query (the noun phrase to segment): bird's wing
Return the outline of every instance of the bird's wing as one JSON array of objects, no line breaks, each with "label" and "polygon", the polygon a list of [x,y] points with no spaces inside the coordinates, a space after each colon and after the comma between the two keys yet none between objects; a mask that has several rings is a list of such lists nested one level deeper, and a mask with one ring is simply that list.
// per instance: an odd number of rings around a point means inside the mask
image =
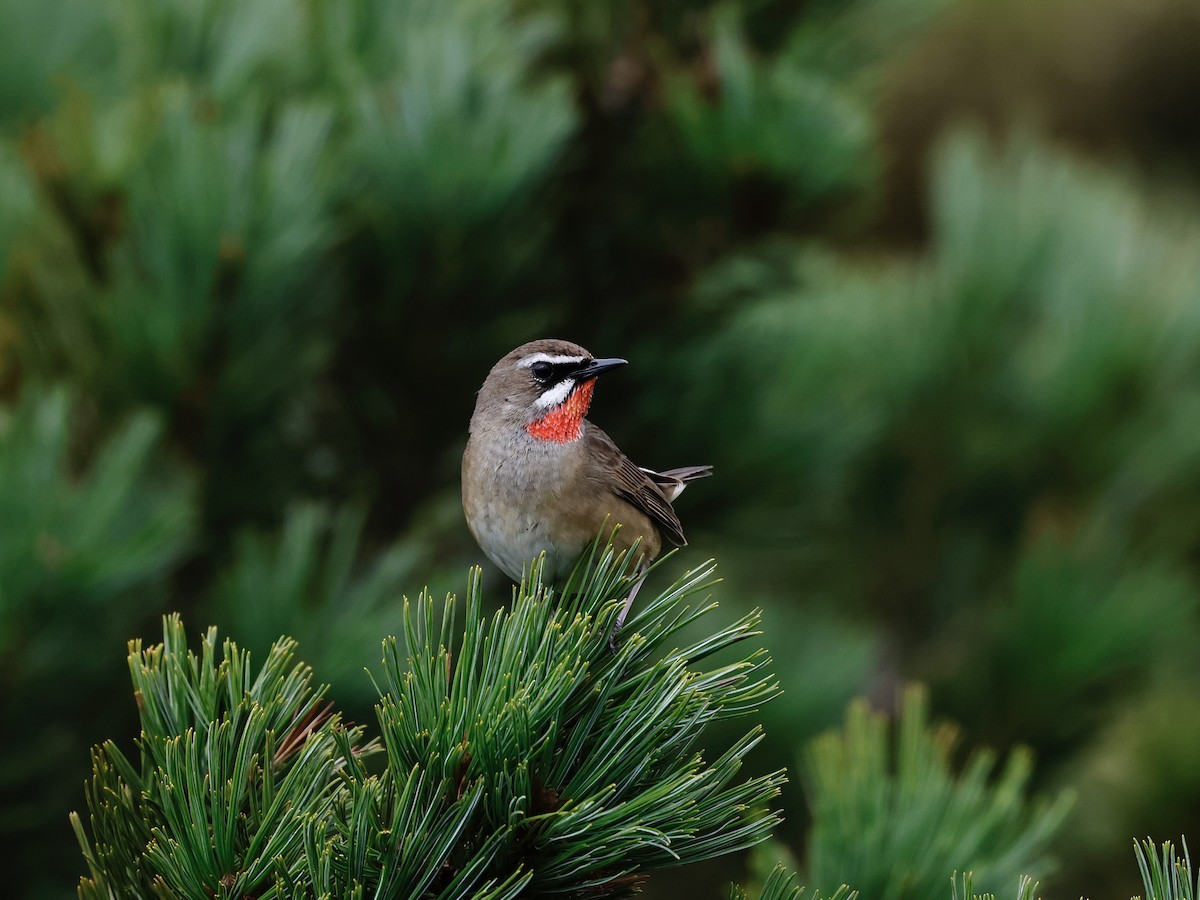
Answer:
[{"label": "bird's wing", "polygon": [[602,429],[594,426],[587,429],[588,452],[599,465],[601,471],[612,474],[610,488],[614,493],[650,518],[660,529],[666,538],[678,546],[685,546],[686,542],[679,519],[662,490],[648,474],[629,460]]}]

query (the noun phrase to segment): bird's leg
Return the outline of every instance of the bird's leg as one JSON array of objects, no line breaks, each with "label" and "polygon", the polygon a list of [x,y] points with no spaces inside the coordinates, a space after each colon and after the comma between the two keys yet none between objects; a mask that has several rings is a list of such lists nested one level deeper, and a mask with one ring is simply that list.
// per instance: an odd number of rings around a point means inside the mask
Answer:
[{"label": "bird's leg", "polygon": [[616,636],[621,628],[629,612],[637,594],[643,584],[648,572],[648,564],[643,564],[639,570],[639,575],[629,592],[609,634],[609,646],[614,655],[617,651]]}]

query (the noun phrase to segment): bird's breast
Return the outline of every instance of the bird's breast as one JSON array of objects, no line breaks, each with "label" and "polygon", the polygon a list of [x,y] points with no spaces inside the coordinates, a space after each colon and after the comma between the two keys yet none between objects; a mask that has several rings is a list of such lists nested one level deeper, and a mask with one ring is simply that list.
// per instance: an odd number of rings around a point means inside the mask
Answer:
[{"label": "bird's breast", "polygon": [[469,441],[463,467],[463,501],[468,525],[486,555],[513,579],[519,581],[524,567],[543,551],[547,555],[545,572],[548,581],[564,574],[595,533],[584,534],[575,521],[582,481],[579,454],[575,445],[544,442],[523,433],[511,440],[473,433]]}]

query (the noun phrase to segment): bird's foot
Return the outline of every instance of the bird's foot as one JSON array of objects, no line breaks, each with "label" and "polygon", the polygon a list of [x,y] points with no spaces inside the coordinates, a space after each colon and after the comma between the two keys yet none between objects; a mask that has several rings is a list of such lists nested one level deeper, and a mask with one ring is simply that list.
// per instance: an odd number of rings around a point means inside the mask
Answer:
[{"label": "bird's foot", "polygon": [[611,652],[615,655],[618,651],[616,637],[626,619],[637,594],[645,580],[647,573],[647,567],[643,565],[638,578],[628,594],[609,634],[608,639]]}]

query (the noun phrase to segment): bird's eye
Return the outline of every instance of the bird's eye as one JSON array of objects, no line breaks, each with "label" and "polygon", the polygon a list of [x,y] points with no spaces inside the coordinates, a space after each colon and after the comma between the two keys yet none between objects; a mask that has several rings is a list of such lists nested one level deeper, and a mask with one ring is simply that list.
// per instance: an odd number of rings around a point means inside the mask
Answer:
[{"label": "bird's eye", "polygon": [[545,381],[551,376],[553,369],[551,364],[543,361],[539,361],[531,366],[531,372],[535,378],[541,381]]}]

